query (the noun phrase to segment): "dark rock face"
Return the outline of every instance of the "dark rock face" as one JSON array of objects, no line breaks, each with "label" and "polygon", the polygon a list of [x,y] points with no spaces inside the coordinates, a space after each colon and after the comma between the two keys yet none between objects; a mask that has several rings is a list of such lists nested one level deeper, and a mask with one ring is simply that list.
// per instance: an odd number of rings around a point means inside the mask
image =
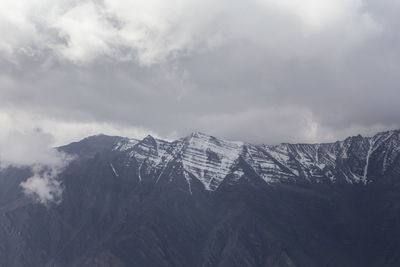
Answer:
[{"label": "dark rock face", "polygon": [[171,142],[162,141],[149,136],[141,140],[100,135],[88,138],[58,149],[78,156],[61,174],[64,189],[62,202],[58,205],[42,206],[23,195],[19,183],[31,175],[28,169],[9,168],[0,171],[0,266],[226,266],[295,267],[348,266],[400,266],[400,131],[389,131],[367,138],[357,136],[338,142],[326,144],[283,144],[275,146],[259,146],[221,140],[199,133]]}]

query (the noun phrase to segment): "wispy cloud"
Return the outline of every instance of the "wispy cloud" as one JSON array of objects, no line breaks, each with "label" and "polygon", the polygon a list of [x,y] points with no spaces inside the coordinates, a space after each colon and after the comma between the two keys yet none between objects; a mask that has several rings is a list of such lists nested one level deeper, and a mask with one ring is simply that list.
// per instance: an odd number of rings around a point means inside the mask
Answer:
[{"label": "wispy cloud", "polygon": [[6,168],[10,166],[19,167],[28,167],[32,170],[33,175],[20,184],[24,192],[42,204],[48,204],[52,202],[60,203],[62,195],[62,184],[58,176],[60,173],[68,164],[73,158],[51,147],[55,139],[49,134],[37,130],[30,132],[19,132],[13,131],[4,136],[0,140],[0,168]]}]

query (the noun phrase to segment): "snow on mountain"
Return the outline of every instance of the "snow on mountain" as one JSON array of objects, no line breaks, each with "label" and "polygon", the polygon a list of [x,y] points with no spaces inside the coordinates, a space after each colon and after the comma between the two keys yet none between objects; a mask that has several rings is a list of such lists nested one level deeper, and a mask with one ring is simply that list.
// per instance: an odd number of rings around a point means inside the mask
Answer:
[{"label": "snow on mountain", "polygon": [[158,181],[163,174],[169,163],[173,162],[182,164],[183,174],[190,187],[191,179],[196,179],[200,181],[206,190],[215,191],[229,174],[233,174],[237,179],[246,174],[237,168],[240,158],[253,169],[256,174],[267,183],[302,180],[313,182],[335,182],[342,181],[348,183],[361,183],[366,184],[371,181],[373,175],[369,171],[372,165],[379,167],[381,175],[390,170],[394,162],[399,159],[400,145],[400,131],[390,131],[376,134],[372,137],[353,136],[339,142],[320,144],[289,144],[285,143],[277,145],[254,145],[241,142],[228,141],[220,139],[197,132],[193,133],[187,137],[170,142],[148,136],[142,140],[124,138],[113,148],[126,154],[126,164],[131,165],[134,161],[138,166],[138,174],[140,181],[143,173],[155,173]]},{"label": "snow on mountain", "polygon": [[230,171],[235,162],[239,157],[242,150],[243,142],[233,142],[221,140],[201,133],[196,132],[187,137],[173,142],[169,142],[148,136],[140,141],[125,139],[119,142],[114,149],[127,153],[127,165],[131,164],[132,161],[136,161],[139,166],[138,170],[140,180],[144,165],[147,173],[158,171],[157,182],[163,173],[163,171],[171,161],[176,161],[182,163],[185,176],[189,184],[192,176],[201,181],[206,189],[212,191],[216,189]]},{"label": "snow on mountain", "polygon": [[182,152],[182,163],[185,171],[193,175],[204,184],[205,189],[213,191],[219,186],[224,179],[231,171],[233,166],[238,159],[243,149],[243,142],[235,142],[222,140],[197,132],[192,134],[183,140],[186,144],[184,149]]}]

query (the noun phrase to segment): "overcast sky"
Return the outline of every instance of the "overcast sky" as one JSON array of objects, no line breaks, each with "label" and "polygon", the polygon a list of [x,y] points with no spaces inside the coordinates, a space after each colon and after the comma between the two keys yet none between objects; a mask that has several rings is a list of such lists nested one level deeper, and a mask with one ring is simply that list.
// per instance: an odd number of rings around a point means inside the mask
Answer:
[{"label": "overcast sky", "polygon": [[201,0],[145,0],[141,1],[111,0],[24,0],[12,1],[0,0],[0,137],[5,138],[16,132],[24,134],[43,132],[50,144],[59,145],[97,133],[113,134],[140,138],[150,133],[158,137],[172,139],[184,136],[193,131],[200,131],[222,138],[256,143],[303,142],[332,141],[356,134],[370,135],[378,131],[400,127],[400,0]]}]

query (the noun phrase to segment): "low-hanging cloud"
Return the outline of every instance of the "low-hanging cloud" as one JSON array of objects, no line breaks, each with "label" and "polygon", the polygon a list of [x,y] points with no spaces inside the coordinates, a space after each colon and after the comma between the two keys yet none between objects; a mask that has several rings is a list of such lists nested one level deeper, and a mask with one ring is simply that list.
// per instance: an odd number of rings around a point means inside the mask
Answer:
[{"label": "low-hanging cloud", "polygon": [[53,202],[58,204],[61,200],[62,194],[62,184],[58,177],[61,172],[73,158],[51,147],[54,142],[54,138],[50,134],[41,132],[39,129],[35,131],[27,132],[12,131],[0,137],[0,168],[5,168],[12,166],[22,168],[30,167],[33,175],[20,184],[25,194],[32,197],[39,202],[46,205]]},{"label": "low-hanging cloud", "polygon": [[[161,1],[84,0],[38,1],[19,0],[0,3],[0,113],[17,114],[22,118],[33,116],[36,123],[55,135],[57,141],[77,138],[76,133],[102,132],[116,134],[132,133],[137,137],[147,131],[162,137],[176,138],[197,130],[226,138],[260,143],[333,141],[357,133],[369,135],[376,131],[400,127],[398,102],[400,78],[399,18],[400,6],[394,1],[324,0],[281,1],[265,0],[204,1],[186,0]],[[57,125],[69,125],[61,133]],[[25,119],[25,123],[30,124],[32,119]]]}]

